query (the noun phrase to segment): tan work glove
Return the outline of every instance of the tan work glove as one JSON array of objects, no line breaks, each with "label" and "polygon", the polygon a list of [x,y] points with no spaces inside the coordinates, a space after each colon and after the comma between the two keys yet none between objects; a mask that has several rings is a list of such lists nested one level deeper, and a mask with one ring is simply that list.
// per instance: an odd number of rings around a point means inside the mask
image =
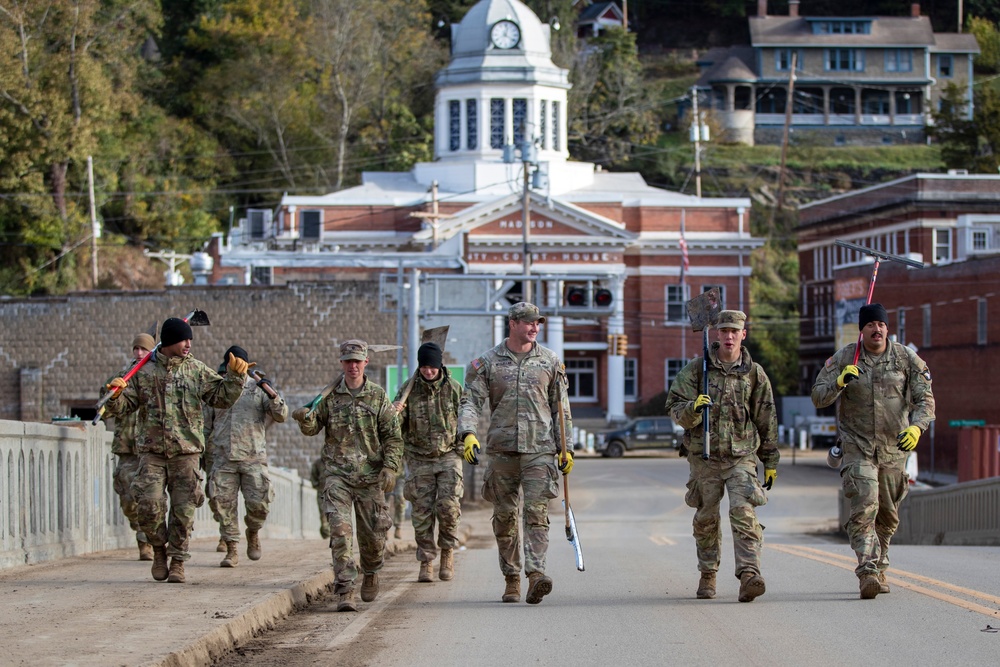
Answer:
[{"label": "tan work glove", "polygon": [[250,368],[256,365],[256,363],[248,363],[241,359],[230,353],[229,355],[228,370],[236,374],[245,376]]},{"label": "tan work glove", "polygon": [[382,489],[386,493],[390,493],[394,490],[396,482],[397,474],[393,471],[383,467],[379,474],[378,482]]}]

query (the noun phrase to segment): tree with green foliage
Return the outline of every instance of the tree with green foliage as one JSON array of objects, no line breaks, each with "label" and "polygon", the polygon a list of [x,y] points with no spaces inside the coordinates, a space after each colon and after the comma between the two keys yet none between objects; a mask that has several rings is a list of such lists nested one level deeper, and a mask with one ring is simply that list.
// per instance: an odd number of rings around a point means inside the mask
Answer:
[{"label": "tree with green foliage", "polygon": [[973,16],[968,22],[968,31],[975,36],[981,52],[974,59],[974,65],[977,71],[995,73],[1000,71],[1000,33],[997,29],[996,24],[989,20]]},{"label": "tree with green foliage", "polygon": [[929,129],[930,135],[940,143],[942,160],[948,168],[968,169],[972,173],[985,173],[996,174],[1000,163],[1000,93],[990,86],[978,86],[974,94],[974,109],[972,118],[968,117],[967,87],[950,82],[942,94],[941,110],[933,114],[934,126]]}]

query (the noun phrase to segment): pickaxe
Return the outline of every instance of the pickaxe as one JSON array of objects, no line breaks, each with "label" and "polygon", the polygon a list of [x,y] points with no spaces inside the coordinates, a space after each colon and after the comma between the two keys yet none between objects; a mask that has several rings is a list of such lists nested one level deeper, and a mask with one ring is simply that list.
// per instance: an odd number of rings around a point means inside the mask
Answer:
[{"label": "pickaxe", "polygon": [[[160,341],[140,360],[132,366],[130,370],[123,375],[122,378],[126,383],[155,355],[156,351],[160,349],[163,341]],[[184,317],[182,320],[192,326],[206,326],[210,325],[209,319],[206,313],[200,310],[194,310]],[[105,411],[105,405],[116,392],[110,391],[101,397],[96,405],[96,414],[91,423],[95,425],[100,421]]]},{"label": "pickaxe", "polygon": [[[703,358],[702,362],[703,394],[708,395],[709,390],[708,369],[709,347],[709,330],[717,321],[721,308],[721,299],[719,289],[714,287],[687,301],[686,308],[694,331],[703,331]],[[708,460],[710,453],[710,427],[709,423],[710,405],[705,405],[703,409],[704,444],[702,458]]]}]

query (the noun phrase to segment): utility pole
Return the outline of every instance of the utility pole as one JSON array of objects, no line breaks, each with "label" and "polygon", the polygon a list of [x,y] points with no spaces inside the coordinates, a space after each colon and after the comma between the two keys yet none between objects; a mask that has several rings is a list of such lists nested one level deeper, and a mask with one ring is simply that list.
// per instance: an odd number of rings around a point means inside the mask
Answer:
[{"label": "utility pole", "polygon": [[623,0],[623,22],[624,30],[627,34],[629,32],[628,15],[628,0]]},{"label": "utility pole", "polygon": [[785,118],[778,181],[778,189],[775,206],[771,213],[769,226],[773,226],[775,215],[783,206],[785,172],[788,146],[793,107],[795,73],[797,65],[797,52],[793,49],[792,54],[786,101]]},{"label": "utility pole", "polygon": [[530,157],[526,148],[530,144],[527,138],[522,148],[523,182],[523,200],[522,204],[523,232],[523,273],[525,277],[523,288],[523,300],[530,303],[532,298],[532,286],[529,278],[531,270],[531,260],[529,243],[530,237]]},{"label": "utility pole", "polygon": [[432,228],[432,248],[436,250],[440,243],[439,230],[440,220],[452,217],[450,214],[441,214],[439,210],[438,183],[436,180],[432,182],[431,191],[431,212],[414,212],[410,214],[410,217],[428,220]]},{"label": "utility pole", "polygon": [[93,165],[92,156],[88,156],[87,161],[89,196],[89,204],[92,230],[91,239],[92,286],[92,289],[97,289],[98,283],[98,246],[97,241],[101,235],[101,229],[97,221],[94,186]]},{"label": "utility pole", "polygon": [[695,174],[696,196],[700,198],[702,196],[701,183],[700,150],[700,142],[702,126],[698,105],[698,97],[697,88],[693,86],[691,90],[693,108],[692,129],[695,147],[694,155],[695,161]]}]

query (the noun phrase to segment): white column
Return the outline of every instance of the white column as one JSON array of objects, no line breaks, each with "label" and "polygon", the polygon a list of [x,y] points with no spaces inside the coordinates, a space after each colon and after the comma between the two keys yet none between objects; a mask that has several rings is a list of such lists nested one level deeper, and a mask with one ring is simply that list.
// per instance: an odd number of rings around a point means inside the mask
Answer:
[{"label": "white column", "polygon": [[[546,346],[556,354],[561,360],[565,361],[564,334],[564,317],[560,316],[547,317],[545,328],[546,334]],[[561,292],[561,281],[553,280],[547,283],[546,294],[546,302],[550,307],[559,304]]]},{"label": "white column", "polygon": [[[606,416],[608,423],[624,421],[627,417],[624,405],[624,357],[614,354],[615,350],[609,350],[607,358],[607,394],[608,400]],[[624,292],[623,288],[624,280],[621,276],[614,280],[612,288],[614,295],[614,311],[608,321],[608,332],[613,335],[624,334],[624,305],[623,300]]]},{"label": "white column", "polygon": [[417,352],[420,345],[420,332],[419,313],[420,295],[419,286],[420,270],[413,268],[411,271],[409,283],[409,310],[408,314],[409,334],[408,365],[409,372],[411,375],[417,371]]}]

